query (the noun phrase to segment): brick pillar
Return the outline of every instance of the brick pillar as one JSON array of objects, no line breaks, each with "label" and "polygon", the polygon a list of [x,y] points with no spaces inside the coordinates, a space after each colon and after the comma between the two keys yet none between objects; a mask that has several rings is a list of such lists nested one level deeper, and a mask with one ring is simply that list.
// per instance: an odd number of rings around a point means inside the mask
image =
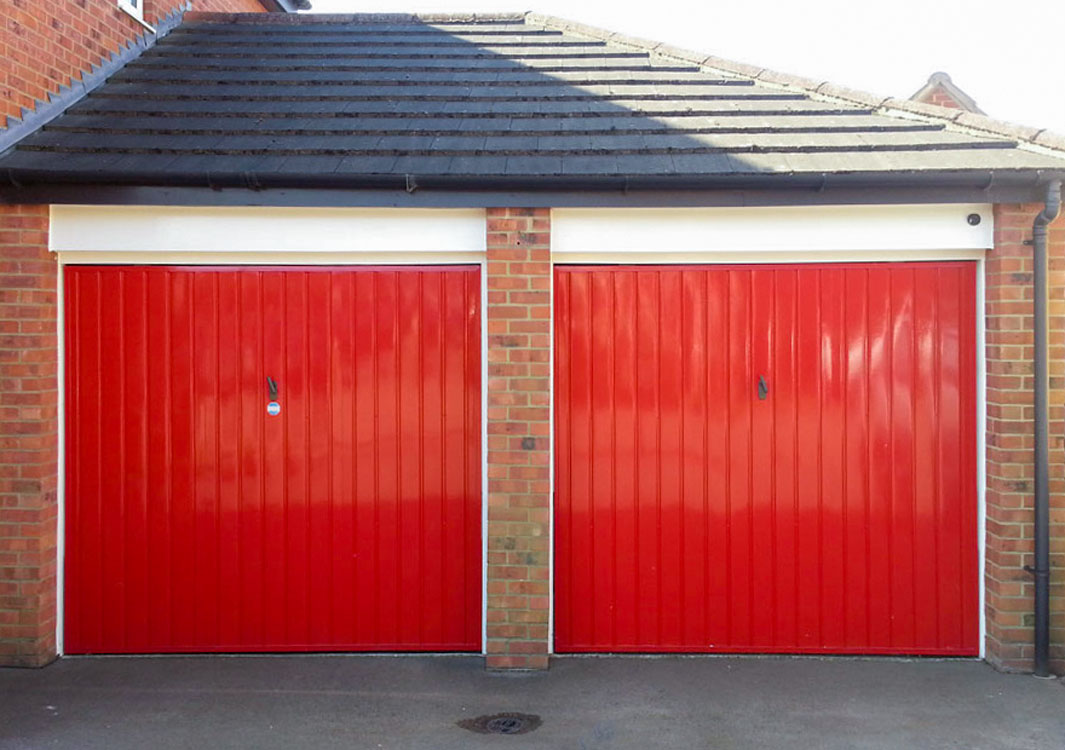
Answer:
[{"label": "brick pillar", "polygon": [[550,491],[551,270],[549,242],[549,209],[496,208],[487,211],[487,399],[488,548],[487,553],[487,668],[545,669],[548,664],[549,573],[551,496]]},{"label": "brick pillar", "polygon": [[[1032,667],[1034,630],[1034,577],[1022,569],[1033,561],[1034,440],[1032,247],[1024,244],[1032,235],[1033,219],[1043,206],[1002,204],[995,207],[995,247],[986,260],[987,372],[987,531],[986,572],[987,660],[1005,670],[1030,671]],[[1050,425],[1051,561],[1051,659],[1056,674],[1065,673],[1065,219],[1060,219],[1050,228],[1048,253],[1050,258]]]},{"label": "brick pillar", "polygon": [[48,206],[0,206],[0,666],[43,666],[56,657],[56,542],[58,461],[57,304],[57,262],[48,249]]}]

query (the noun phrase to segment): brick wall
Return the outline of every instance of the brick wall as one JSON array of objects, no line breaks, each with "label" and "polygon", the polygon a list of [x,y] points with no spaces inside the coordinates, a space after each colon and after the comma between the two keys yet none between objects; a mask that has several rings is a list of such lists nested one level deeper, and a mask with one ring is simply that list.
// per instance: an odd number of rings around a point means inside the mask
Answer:
[{"label": "brick wall", "polygon": [[[144,27],[117,6],[117,0],[1,0],[0,5],[0,128],[6,127],[6,116],[21,117],[22,108],[33,109],[36,100],[47,101],[47,96],[70,82],[133,39],[145,33]],[[192,0],[192,9],[202,11],[263,11],[259,0]],[[144,15],[147,22],[153,24],[176,8],[184,5],[185,0],[145,0]]]},{"label": "brick wall", "polygon": [[[228,12],[232,13],[245,12],[265,12],[263,5],[257,0],[191,0],[192,10],[198,12]],[[150,4],[145,8],[149,8],[153,0],[146,0]],[[166,3],[172,0],[161,0]]]},{"label": "brick wall", "polygon": [[[988,256],[986,282],[988,419],[987,432],[987,651],[989,661],[1003,669],[1029,671],[1032,667],[1034,581],[1022,566],[1033,563],[1033,433],[1032,248],[1023,242],[1031,238],[1033,219],[1042,205],[997,205],[996,210],[995,250]],[[1050,228],[1050,434],[1052,666],[1058,674],[1065,672],[1065,218],[1061,218]]]},{"label": "brick wall", "polygon": [[56,299],[57,263],[47,247],[48,208],[44,206],[0,206],[0,665],[38,666],[51,661],[55,654],[56,581],[56,548],[58,421]]},{"label": "brick wall", "polygon": [[929,104],[955,109],[967,109],[965,105],[956,100],[951,94],[941,87],[937,85],[931,92],[916,100]]},{"label": "brick wall", "polygon": [[487,228],[487,286],[486,317],[488,330],[487,433],[488,522],[487,580],[487,668],[546,669],[548,660],[549,569],[551,496],[550,491],[551,268],[549,242],[550,222],[548,209],[488,209]]}]

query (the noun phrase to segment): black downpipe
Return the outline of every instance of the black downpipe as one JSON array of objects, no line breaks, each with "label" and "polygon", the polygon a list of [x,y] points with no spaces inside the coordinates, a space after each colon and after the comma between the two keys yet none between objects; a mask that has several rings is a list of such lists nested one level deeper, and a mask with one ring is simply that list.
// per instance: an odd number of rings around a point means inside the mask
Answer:
[{"label": "black downpipe", "polygon": [[1035,416],[1035,514],[1034,522],[1035,554],[1034,574],[1035,578],[1035,641],[1034,674],[1039,677],[1049,677],[1049,637],[1050,623],[1049,600],[1049,491],[1048,396],[1049,385],[1048,366],[1048,270],[1047,245],[1048,225],[1056,219],[1061,207],[1062,181],[1056,180],[1048,183],[1044,208],[1034,220],[1033,231],[1034,338]]}]

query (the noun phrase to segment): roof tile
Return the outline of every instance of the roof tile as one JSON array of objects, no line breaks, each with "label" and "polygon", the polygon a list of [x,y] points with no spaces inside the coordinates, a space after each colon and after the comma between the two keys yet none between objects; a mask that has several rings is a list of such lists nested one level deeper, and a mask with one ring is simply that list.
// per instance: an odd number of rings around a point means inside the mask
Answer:
[{"label": "roof tile", "polygon": [[1039,145],[1058,150],[1065,151],[1065,135],[1063,135],[1044,130],[1034,138],[1034,142]]},{"label": "roof tile", "polygon": [[958,110],[945,108],[939,106],[906,99],[888,98],[881,101],[881,106],[889,109],[923,115],[953,122],[957,121],[962,112]]},{"label": "roof tile", "polygon": [[826,82],[821,84],[815,89],[816,93],[820,94],[824,96],[842,99],[852,103],[858,104],[876,109],[880,107],[889,97],[878,96],[846,87]]},{"label": "roof tile", "polygon": [[759,81],[774,84],[811,90],[816,90],[826,82],[777,72],[768,70],[763,70],[757,77]]},{"label": "roof tile", "polygon": [[383,180],[414,190],[424,178],[485,177],[494,185],[520,186],[573,178],[572,186],[586,186],[594,178],[653,181],[656,186],[687,185],[698,179],[789,175],[866,174],[888,180],[940,171],[985,173],[990,170],[1065,172],[1065,139],[1036,129],[1007,125],[973,115],[882,97],[537,14],[355,14],[274,18],[188,13],[184,24],[38,133],[25,139],[0,159],[0,167],[16,179],[94,181],[102,171],[123,181],[150,184],[170,177],[253,186],[261,183],[381,184]]},{"label": "roof tile", "polygon": [[758,78],[766,69],[762,67],[740,62],[728,60],[714,56],[705,56],[701,64],[710,68],[753,78]]},{"label": "roof tile", "polygon": [[1003,135],[1021,140],[1032,141],[1045,130],[1011,123],[1004,123],[985,116],[969,112],[962,111],[955,119],[956,123],[999,135]]},{"label": "roof tile", "polygon": [[654,50],[657,54],[698,64],[702,64],[706,57],[706,53],[694,51],[679,47],[667,44],[659,44],[654,47]]}]

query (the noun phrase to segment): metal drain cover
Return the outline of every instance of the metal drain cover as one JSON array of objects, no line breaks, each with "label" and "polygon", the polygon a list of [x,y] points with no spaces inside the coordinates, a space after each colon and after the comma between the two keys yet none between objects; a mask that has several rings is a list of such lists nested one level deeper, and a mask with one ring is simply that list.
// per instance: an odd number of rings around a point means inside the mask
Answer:
[{"label": "metal drain cover", "polygon": [[491,715],[486,715],[458,721],[456,725],[473,732],[483,734],[501,734],[508,735],[523,734],[533,731],[539,727],[542,722],[540,717],[536,715],[519,713],[500,713]]}]

